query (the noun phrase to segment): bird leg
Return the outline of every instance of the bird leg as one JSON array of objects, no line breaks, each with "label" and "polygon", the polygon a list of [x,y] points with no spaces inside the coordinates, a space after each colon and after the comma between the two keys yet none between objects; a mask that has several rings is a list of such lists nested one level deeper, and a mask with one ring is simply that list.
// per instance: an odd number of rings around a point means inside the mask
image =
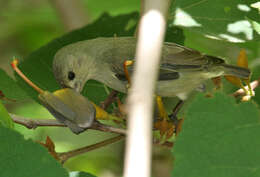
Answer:
[{"label": "bird leg", "polygon": [[160,135],[160,142],[166,142],[169,138],[173,137],[172,136],[175,132],[176,128],[173,121],[171,121],[166,111],[161,97],[160,96],[156,96],[156,101],[158,109],[159,115],[159,119],[155,122],[154,126],[158,131],[159,129]]},{"label": "bird leg", "polygon": [[[164,105],[160,96],[156,96],[156,100],[159,112],[159,117],[163,119],[164,120],[169,120],[169,118],[164,107]],[[125,60],[123,65],[126,78],[128,82],[130,88],[131,83],[131,79],[129,74],[128,69],[127,67],[133,64],[133,61],[131,60]]]},{"label": "bird leg", "polygon": [[[164,137],[166,140],[168,139],[172,136],[175,130],[175,127],[172,121],[170,121],[169,117],[166,111],[161,97],[156,95],[156,101],[158,109],[159,115],[159,120],[155,122],[154,127],[158,130],[160,131],[161,139],[160,137],[161,141]],[[126,60],[123,65],[126,79],[127,79],[128,83],[127,89],[128,88],[131,86],[131,79],[129,74],[128,69],[127,67],[133,64],[133,61],[131,60]]]},{"label": "bird leg", "polygon": [[[164,107],[164,105],[160,96],[156,96],[156,100],[159,112],[159,117],[163,119],[164,120],[169,120],[169,118],[166,111]],[[123,65],[126,78],[128,82],[128,86],[129,84],[128,89],[131,85],[131,79],[129,74],[128,69],[127,67],[133,64],[133,61],[131,60],[125,60]]]},{"label": "bird leg", "polygon": [[166,111],[161,97],[160,96],[156,96],[156,101],[159,113],[159,117],[163,119],[164,120],[169,120],[169,118]]},{"label": "bird leg", "polygon": [[128,82],[128,87],[130,87],[131,83],[131,81],[129,73],[127,67],[133,64],[133,61],[131,60],[128,60],[124,61],[124,62],[123,66],[126,78]]},{"label": "bird leg", "polygon": [[182,117],[182,119],[178,119],[177,116],[177,115],[179,112],[184,103],[184,101],[183,100],[179,100],[179,101],[173,109],[172,112],[171,116],[170,114],[169,117],[175,126],[176,127],[175,132],[177,136],[181,130],[182,126],[182,124],[184,120]]}]

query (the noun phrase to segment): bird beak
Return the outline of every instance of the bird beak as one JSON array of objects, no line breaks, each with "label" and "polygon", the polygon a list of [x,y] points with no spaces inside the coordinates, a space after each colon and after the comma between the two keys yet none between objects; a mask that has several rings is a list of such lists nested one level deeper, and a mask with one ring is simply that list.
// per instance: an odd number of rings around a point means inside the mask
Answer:
[{"label": "bird beak", "polygon": [[74,90],[79,93],[83,90],[79,87],[75,87]]},{"label": "bird beak", "polygon": [[80,86],[82,85],[78,82],[71,84],[65,84],[64,82],[60,82],[60,86],[63,88],[68,88],[72,89],[77,92],[79,93],[84,89]]},{"label": "bird beak", "polygon": [[73,88],[76,92],[81,93],[81,92],[83,89],[83,88],[80,82],[75,82],[74,87],[75,88]]}]

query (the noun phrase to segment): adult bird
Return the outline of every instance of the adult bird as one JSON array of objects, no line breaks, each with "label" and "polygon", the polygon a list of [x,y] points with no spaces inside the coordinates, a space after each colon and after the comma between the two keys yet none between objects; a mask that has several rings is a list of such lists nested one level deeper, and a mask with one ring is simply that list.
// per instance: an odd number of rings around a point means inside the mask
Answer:
[{"label": "adult bird", "polygon": [[[125,61],[135,59],[136,42],[138,41],[133,37],[112,37],[102,38],[104,37],[77,42],[66,46],[60,49],[55,55],[53,63],[53,71],[56,79],[62,87],[67,87],[75,89],[77,92],[81,92],[86,82],[90,79],[96,80],[103,83],[113,89],[122,92],[126,92],[128,83],[125,74],[123,66]],[[173,43],[165,42],[162,49],[162,53],[159,71],[158,81],[156,85],[156,94],[163,97],[172,97],[177,96],[183,100],[187,97],[188,93],[201,85],[205,80],[224,75],[229,75],[244,79],[248,78],[251,75],[249,69],[226,64],[224,60],[216,57],[205,55],[195,50]],[[129,66],[130,74],[133,70],[133,66]],[[146,62],[150,62],[148,58]]]}]

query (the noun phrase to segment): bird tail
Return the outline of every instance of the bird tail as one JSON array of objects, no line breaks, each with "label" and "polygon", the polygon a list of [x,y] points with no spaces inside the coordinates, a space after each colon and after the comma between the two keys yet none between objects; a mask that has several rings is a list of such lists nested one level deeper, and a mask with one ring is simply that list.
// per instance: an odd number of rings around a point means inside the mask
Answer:
[{"label": "bird tail", "polygon": [[220,66],[222,71],[224,71],[224,75],[236,76],[237,77],[243,79],[249,78],[249,77],[251,74],[250,70],[247,68],[245,68],[233,65],[226,64],[224,60],[217,57],[206,55],[214,64],[216,66]]},{"label": "bird tail", "polygon": [[224,75],[228,75],[235,76],[242,79],[246,79],[249,78],[249,77],[251,73],[249,69],[237,66],[227,64],[224,63],[220,65],[222,66],[224,71]]}]

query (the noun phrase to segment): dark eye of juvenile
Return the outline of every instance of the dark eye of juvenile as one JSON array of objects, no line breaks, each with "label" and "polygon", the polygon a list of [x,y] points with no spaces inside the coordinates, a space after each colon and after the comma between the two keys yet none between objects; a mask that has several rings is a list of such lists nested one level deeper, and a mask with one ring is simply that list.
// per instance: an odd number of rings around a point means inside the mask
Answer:
[{"label": "dark eye of juvenile", "polygon": [[68,78],[69,80],[73,80],[75,77],[75,73],[71,71],[68,73]]}]

